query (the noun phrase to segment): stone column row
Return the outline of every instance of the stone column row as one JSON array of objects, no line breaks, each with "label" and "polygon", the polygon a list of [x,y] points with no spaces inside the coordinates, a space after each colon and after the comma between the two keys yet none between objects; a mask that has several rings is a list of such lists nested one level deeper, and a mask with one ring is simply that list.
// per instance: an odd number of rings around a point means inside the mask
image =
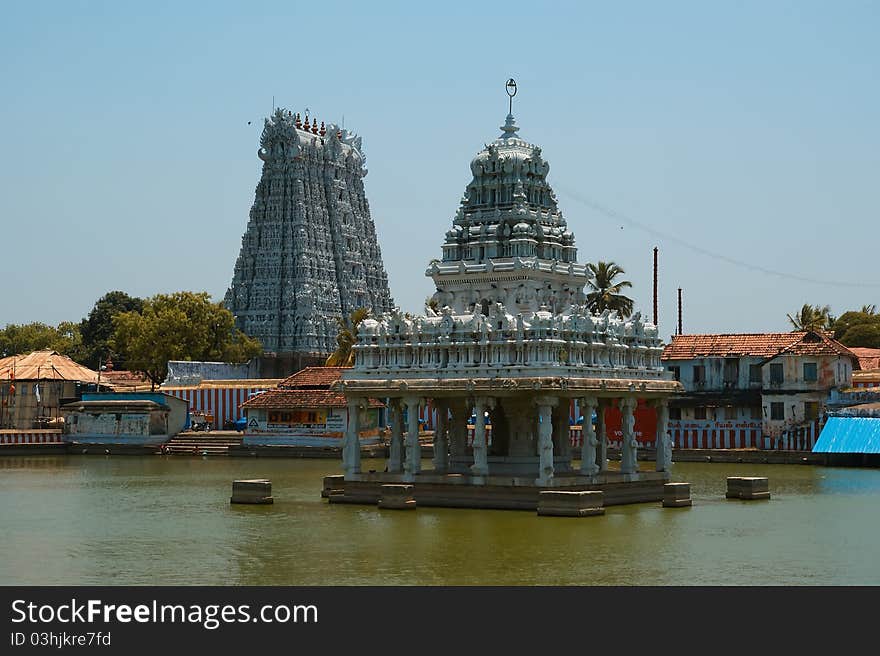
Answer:
[{"label": "stone column row", "polygon": [[[412,482],[421,469],[421,450],[419,442],[419,409],[423,402],[420,397],[410,396],[402,399],[391,399],[389,410],[392,434],[387,469],[389,473],[403,473],[404,480]],[[607,435],[605,423],[605,411],[609,402],[591,395],[580,399],[580,408],[584,417],[580,473],[590,477],[607,470]],[[460,453],[463,448],[468,404],[436,401],[437,421],[435,429],[433,466],[436,472],[447,472],[449,452]],[[553,444],[553,408],[559,404],[559,397],[539,396],[533,400],[539,410],[538,440],[539,474],[535,484],[551,485],[554,475]],[[623,397],[620,402],[622,421],[621,473],[630,474],[638,472],[634,411],[637,404],[636,397]],[[360,474],[359,411],[365,400],[351,398],[348,402],[348,424],[343,444],[343,468],[346,475]],[[474,429],[472,475],[485,476],[489,474],[487,445],[484,413],[494,406],[495,399],[488,397],[476,397],[473,404],[477,419]],[[666,399],[653,402],[657,414],[656,435],[656,471],[669,471],[671,466],[671,444],[667,434],[668,420],[668,407]],[[404,439],[402,403],[406,405],[408,422]],[[594,411],[597,416],[596,426],[591,425]]]}]

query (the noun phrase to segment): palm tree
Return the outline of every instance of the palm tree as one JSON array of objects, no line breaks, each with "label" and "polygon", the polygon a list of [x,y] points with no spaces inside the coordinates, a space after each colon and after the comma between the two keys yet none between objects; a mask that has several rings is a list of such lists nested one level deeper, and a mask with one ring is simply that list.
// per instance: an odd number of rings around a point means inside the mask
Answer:
[{"label": "palm tree", "polygon": [[828,329],[833,322],[833,320],[830,315],[830,307],[827,305],[823,306],[804,304],[798,313],[794,316],[787,314],[788,319],[795,331],[820,331]]},{"label": "palm tree", "polygon": [[338,333],[336,338],[337,344],[337,349],[326,359],[325,366],[353,366],[354,362],[354,354],[353,347],[357,340],[358,325],[370,315],[370,308],[358,308],[352,312],[348,318],[343,317],[337,318],[338,328]]},{"label": "palm tree", "polygon": [[587,305],[591,312],[600,313],[606,310],[616,310],[621,317],[627,317],[633,312],[634,300],[620,293],[625,289],[633,287],[629,281],[614,282],[617,276],[626,273],[623,269],[613,262],[600,261],[596,264],[587,264],[589,275],[587,283],[590,290],[587,295]]},{"label": "palm tree", "polygon": [[876,304],[871,304],[869,305],[863,305],[860,312],[865,314],[869,316],[874,316],[877,314],[876,309]]}]

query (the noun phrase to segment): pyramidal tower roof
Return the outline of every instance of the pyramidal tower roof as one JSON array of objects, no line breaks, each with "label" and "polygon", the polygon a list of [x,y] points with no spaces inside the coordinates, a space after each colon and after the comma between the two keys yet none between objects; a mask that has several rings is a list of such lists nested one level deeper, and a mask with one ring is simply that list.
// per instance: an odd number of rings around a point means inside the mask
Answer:
[{"label": "pyramidal tower roof", "polygon": [[303,354],[302,363],[320,363],[336,348],[337,319],[349,316],[355,309],[365,307],[378,314],[390,310],[393,306],[375,228],[362,182],[367,173],[360,137],[333,124],[279,108],[265,120],[257,155],[264,163],[225,304],[235,315],[238,328],[261,341],[266,351],[282,354]]},{"label": "pyramidal tower roof", "polygon": [[471,180],[466,188],[442,246],[442,258],[431,263],[425,274],[434,280],[437,290],[434,299],[436,307],[447,305],[456,312],[471,312],[475,303],[503,303],[506,307],[528,313],[544,309],[558,312],[571,305],[584,303],[583,287],[587,280],[587,268],[578,264],[574,233],[569,230],[548,177],[550,166],[540,147],[523,139],[511,108],[501,128],[501,134],[477,153],[470,163]]}]

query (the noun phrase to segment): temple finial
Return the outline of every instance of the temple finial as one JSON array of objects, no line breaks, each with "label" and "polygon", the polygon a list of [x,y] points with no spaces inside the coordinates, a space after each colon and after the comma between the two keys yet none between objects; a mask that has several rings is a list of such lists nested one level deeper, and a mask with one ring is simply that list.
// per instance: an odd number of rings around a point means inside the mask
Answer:
[{"label": "temple finial", "polygon": [[512,115],[512,98],[516,95],[517,91],[517,86],[515,81],[513,78],[509,78],[506,84],[506,91],[509,98],[509,114]]}]

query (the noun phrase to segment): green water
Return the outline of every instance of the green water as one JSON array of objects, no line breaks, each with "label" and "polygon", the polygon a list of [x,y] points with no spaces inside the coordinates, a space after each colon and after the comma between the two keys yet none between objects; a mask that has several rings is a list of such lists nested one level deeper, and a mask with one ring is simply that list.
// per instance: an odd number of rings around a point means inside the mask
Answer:
[{"label": "green water", "polygon": [[[664,510],[659,503],[607,508],[605,516],[578,519],[538,517],[532,512],[421,508],[410,512],[383,510],[370,506],[329,505],[320,495],[323,475],[340,473],[337,461],[254,458],[48,456],[0,458],[0,585],[123,585],[132,584],[286,585],[449,584],[476,585],[833,585],[880,584],[880,470],[736,464],[675,463],[672,480],[692,483],[693,508]],[[230,506],[231,481],[242,478],[270,478],[276,503],[271,506]],[[750,502],[724,499],[725,478],[734,475],[769,476],[772,500]],[[383,468],[381,461],[365,461],[365,468]]]}]

